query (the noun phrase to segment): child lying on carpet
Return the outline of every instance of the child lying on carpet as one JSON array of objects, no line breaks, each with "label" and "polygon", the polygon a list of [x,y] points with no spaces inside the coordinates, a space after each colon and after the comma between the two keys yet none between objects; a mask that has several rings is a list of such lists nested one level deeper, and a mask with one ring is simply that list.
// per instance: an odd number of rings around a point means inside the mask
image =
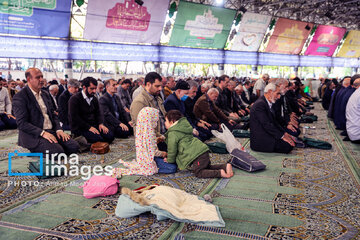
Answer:
[{"label": "child lying on carpet", "polygon": [[193,171],[196,177],[203,178],[229,178],[233,176],[233,172],[231,164],[227,163],[228,164],[210,165],[209,151],[208,146],[193,136],[193,128],[187,120],[178,110],[170,110],[165,117],[165,126],[168,130],[165,135],[168,151],[167,156],[164,160],[169,163],[176,163],[180,170],[188,169]]}]

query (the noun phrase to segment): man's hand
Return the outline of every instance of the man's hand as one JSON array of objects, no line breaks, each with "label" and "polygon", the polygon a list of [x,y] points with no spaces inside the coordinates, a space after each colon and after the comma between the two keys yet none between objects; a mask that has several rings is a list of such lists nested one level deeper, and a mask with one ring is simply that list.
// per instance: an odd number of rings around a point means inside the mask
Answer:
[{"label": "man's hand", "polygon": [[288,124],[287,128],[292,131],[295,132],[296,132],[296,130],[293,125],[289,124]]},{"label": "man's hand", "polygon": [[165,159],[167,156],[167,152],[162,152],[162,157]]},{"label": "man's hand", "polygon": [[119,125],[123,131],[129,131],[129,129],[125,124],[121,123]]},{"label": "man's hand", "polygon": [[281,139],[291,145],[293,147],[295,147],[295,143],[292,138],[288,137],[289,136],[285,133],[283,138]]},{"label": "man's hand", "polygon": [[197,124],[197,126],[205,129],[208,129],[207,126],[203,123],[199,121]]},{"label": "man's hand", "polygon": [[98,130],[96,128],[92,127],[90,127],[89,131],[95,134],[99,135],[100,134]]},{"label": "man's hand", "polygon": [[123,109],[128,113],[130,113],[130,110],[126,107]]},{"label": "man's hand", "polygon": [[7,116],[10,120],[11,117],[12,119],[16,119],[13,115],[9,114],[7,114]]},{"label": "man's hand", "polygon": [[158,145],[160,142],[164,142],[165,141],[165,137],[162,135],[158,137],[157,137],[156,141]]},{"label": "man's hand", "polygon": [[69,140],[70,138],[70,136],[63,131],[61,130],[60,130],[56,132],[58,138],[65,142]]},{"label": "man's hand", "polygon": [[231,120],[229,120],[229,122],[231,125],[235,125],[237,123],[235,121]]},{"label": "man's hand", "polygon": [[238,114],[234,113],[230,113],[229,115],[230,117],[239,118]]},{"label": "man's hand", "polygon": [[209,127],[213,126],[211,124],[203,120],[200,120],[200,123],[201,121],[204,125],[205,123],[205,126]]},{"label": "man's hand", "polygon": [[109,130],[105,125],[101,124],[99,126],[99,130],[104,133],[106,134],[110,131]]},{"label": "man's hand", "polygon": [[193,134],[197,136],[199,136],[199,132],[194,128],[193,130]]},{"label": "man's hand", "polygon": [[50,142],[51,143],[58,143],[58,142],[55,136],[45,131],[42,136],[44,138]]},{"label": "man's hand", "polygon": [[128,123],[132,128],[133,126],[133,125],[132,121],[129,121]]}]

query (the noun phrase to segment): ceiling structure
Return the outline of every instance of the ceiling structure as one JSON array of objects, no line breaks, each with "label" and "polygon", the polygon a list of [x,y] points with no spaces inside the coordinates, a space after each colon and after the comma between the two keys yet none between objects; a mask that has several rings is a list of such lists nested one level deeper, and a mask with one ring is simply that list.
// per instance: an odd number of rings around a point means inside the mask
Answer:
[{"label": "ceiling structure", "polygon": [[[246,11],[263,14],[270,15],[274,17],[282,17],[290,19],[326,25],[332,25],[345,28],[348,30],[360,30],[360,0],[284,0],[224,0],[223,7],[238,10],[243,12]],[[204,4],[217,5],[218,0],[187,0],[187,1]]]}]

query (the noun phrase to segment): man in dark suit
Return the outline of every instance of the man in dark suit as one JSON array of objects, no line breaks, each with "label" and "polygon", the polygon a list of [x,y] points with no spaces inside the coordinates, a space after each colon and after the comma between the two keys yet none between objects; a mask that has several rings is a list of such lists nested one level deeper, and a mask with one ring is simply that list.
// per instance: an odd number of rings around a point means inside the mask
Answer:
[{"label": "man in dark suit", "polygon": [[267,152],[271,152],[288,153],[292,150],[295,145],[294,138],[287,133],[277,122],[275,118],[275,114],[272,112],[271,107],[280,96],[280,92],[278,86],[277,88],[275,84],[271,83],[265,87],[264,92],[264,96],[260,97],[254,104],[251,109],[250,116],[250,146],[252,150],[256,151]]},{"label": "man in dark suit", "polygon": [[126,112],[122,105],[119,97],[116,93],[117,91],[116,87],[117,83],[114,79],[110,79],[105,81],[106,92],[100,97],[99,101],[101,110],[105,120],[105,126],[109,128],[110,131],[114,133],[115,137],[120,138],[126,138],[132,134],[132,128],[126,118]]},{"label": "man in dark suit", "polygon": [[69,135],[63,132],[60,126],[59,121],[52,103],[51,98],[48,92],[41,90],[43,78],[42,72],[36,68],[29,68],[25,73],[25,75],[28,85],[13,97],[13,108],[19,131],[19,139],[18,144],[23,147],[28,149],[32,152],[39,152],[44,153],[48,150],[49,154],[62,153],[70,154],[78,152],[79,146],[77,142],[71,139]]},{"label": "man in dark suit", "polygon": [[110,143],[114,140],[114,136],[112,132],[104,125],[104,118],[102,113],[101,113],[98,100],[95,96],[97,88],[97,82],[95,78],[91,77],[88,77],[82,80],[82,86],[83,90],[72,96],[69,101],[69,119],[70,123],[71,131],[75,136],[84,136],[89,143],[102,142],[106,142]]},{"label": "man in dark suit", "polygon": [[75,94],[79,91],[80,84],[77,80],[73,79],[70,79],[67,86],[67,90],[64,91],[60,96],[58,100],[58,105],[59,119],[62,124],[62,128],[65,130],[70,130],[70,125],[68,115],[68,103],[70,99],[71,96]]}]

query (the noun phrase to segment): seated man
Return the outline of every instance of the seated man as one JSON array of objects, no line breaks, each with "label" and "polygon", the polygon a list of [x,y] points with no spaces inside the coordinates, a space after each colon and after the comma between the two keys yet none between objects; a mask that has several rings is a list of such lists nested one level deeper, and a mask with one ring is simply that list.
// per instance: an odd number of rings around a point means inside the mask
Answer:
[{"label": "seated man", "polygon": [[[120,98],[120,102],[122,106],[122,107],[125,111],[124,115],[126,119],[126,122],[130,122],[131,120],[130,112],[130,108],[132,101],[131,97],[130,96],[129,89],[132,83],[129,79],[124,79],[126,80],[122,81],[120,86],[118,87],[117,92],[117,93]],[[106,89],[106,86],[105,87]]]},{"label": "seated man", "polygon": [[215,102],[219,95],[219,91],[215,88],[210,88],[207,93],[200,97],[197,101],[194,106],[194,113],[197,118],[203,120],[208,123],[211,124],[216,124],[220,129],[220,124],[223,123],[231,130],[235,128],[234,127],[236,123],[232,120],[228,119],[226,115],[216,106],[214,102]]},{"label": "seated man", "polygon": [[69,101],[69,119],[70,123],[71,131],[75,136],[84,136],[89,143],[102,142],[106,142],[110,143],[114,140],[114,136],[112,132],[104,125],[104,118],[100,110],[98,99],[95,97],[97,86],[97,82],[95,78],[91,77],[86,77],[82,82],[82,86],[83,90],[72,96]]},{"label": "seated man", "polygon": [[68,103],[72,95],[76,94],[79,90],[80,84],[77,80],[73,79],[70,79],[67,85],[67,89],[59,96],[58,101],[58,105],[59,119],[62,124],[62,128],[65,130],[70,130],[70,125],[68,115]]},{"label": "seated man", "polygon": [[115,137],[120,138],[126,138],[132,134],[132,129],[130,125],[125,116],[126,112],[121,104],[119,96],[115,94],[117,90],[116,91],[116,86],[117,82],[113,79],[105,80],[105,86],[106,92],[100,97],[99,101],[101,110],[105,120],[105,126],[109,128],[110,131],[114,133]]},{"label": "seated man", "polygon": [[360,143],[360,75],[356,75],[358,76],[354,80],[353,86],[356,90],[351,96],[347,104],[346,109],[346,128],[349,140],[350,140],[354,143]]},{"label": "seated man", "polygon": [[140,94],[134,99],[130,107],[130,110],[132,121],[133,126],[136,126],[137,121],[137,117],[141,109],[145,107],[150,107],[158,109],[160,113],[158,124],[156,131],[157,138],[158,137],[166,132],[165,125],[165,116],[166,112],[163,105],[163,101],[159,94],[162,88],[161,76],[155,72],[151,72],[146,75],[145,80],[145,84],[144,88]]},{"label": "seated man", "polygon": [[256,151],[267,152],[271,152],[288,153],[292,150],[295,145],[294,138],[287,133],[277,122],[275,119],[274,113],[272,112],[271,107],[280,96],[279,88],[277,88],[275,84],[269,83],[264,90],[264,96],[260,97],[254,104],[251,109],[250,116],[250,146],[252,150]]},{"label": "seated man", "polygon": [[164,91],[164,97],[165,99],[174,92],[172,91],[174,88],[176,84],[174,77],[169,76],[168,78],[167,76],[166,86],[165,84]]},{"label": "seated man", "polygon": [[167,112],[171,110],[176,110],[180,111],[184,116],[185,114],[185,105],[183,101],[181,99],[189,92],[190,86],[186,81],[185,81],[182,80],[178,81],[175,87],[174,92],[167,97],[164,103],[164,107],[166,111]]},{"label": "seated man", "polygon": [[18,144],[23,147],[28,149],[32,152],[37,152],[44,153],[48,150],[49,154],[62,153],[70,154],[78,152],[79,146],[77,142],[70,138],[68,134],[64,133],[60,126],[60,124],[50,97],[48,92],[41,89],[43,76],[42,72],[36,68],[29,68],[25,73],[25,75],[28,85],[13,97],[13,108],[19,131],[19,137]]},{"label": "seated man", "polygon": [[56,112],[58,112],[58,95],[59,89],[58,85],[54,84],[49,86],[49,92],[52,99],[52,101],[55,107]]},{"label": "seated man", "polygon": [[[344,130],[346,130],[346,109],[347,103],[352,94],[354,93],[355,89],[352,85],[357,77],[360,77],[360,75],[354,75],[347,86],[340,95],[340,92],[337,96],[334,108],[334,123],[337,129]],[[345,79],[344,82],[345,84]]]},{"label": "seated man", "polygon": [[2,87],[2,81],[0,81],[0,131],[6,129],[16,129],[17,127],[16,121],[14,116],[10,113],[12,113],[12,107],[10,99],[8,94],[8,90],[7,89]]},{"label": "seated man", "polygon": [[[229,105],[229,100],[231,103],[231,99],[228,99],[228,95],[226,91],[230,81],[228,76],[227,75],[223,75],[219,77],[219,78],[217,90],[219,91],[219,95],[216,101],[216,105],[227,117],[227,118],[231,119],[235,121],[239,121],[240,119],[238,113],[234,112],[234,109],[232,109],[233,105]],[[229,90],[229,92],[231,96],[231,92]]]}]

